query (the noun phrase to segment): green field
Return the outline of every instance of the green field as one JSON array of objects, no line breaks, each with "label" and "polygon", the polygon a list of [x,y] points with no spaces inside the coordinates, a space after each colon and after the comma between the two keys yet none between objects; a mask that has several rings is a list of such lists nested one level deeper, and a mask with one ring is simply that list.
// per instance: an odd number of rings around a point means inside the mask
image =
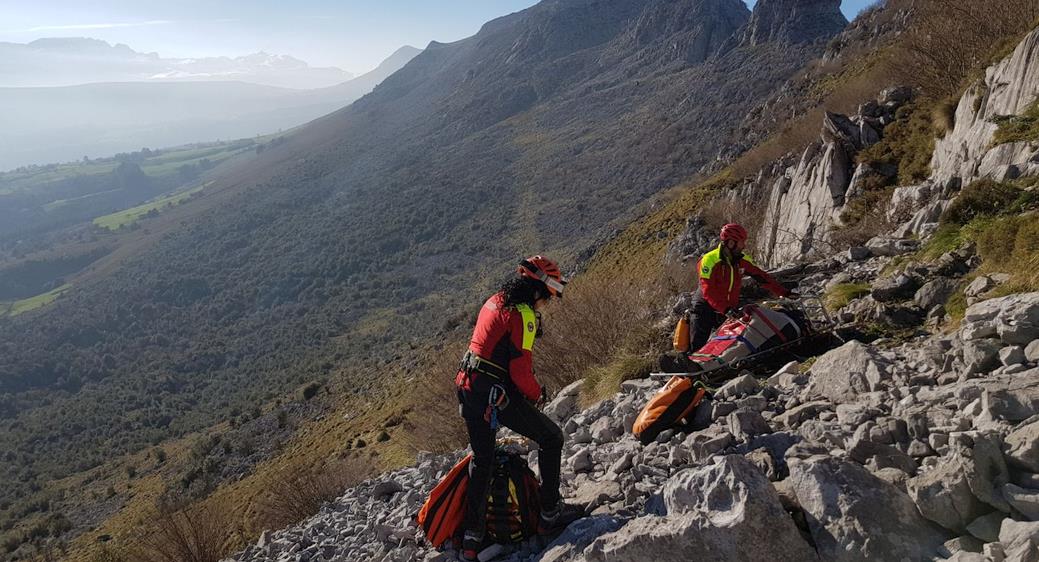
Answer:
[{"label": "green field", "polygon": [[[177,173],[181,166],[198,164],[202,159],[207,159],[214,165],[242,153],[255,150],[257,144],[265,142],[281,134],[273,134],[253,139],[243,139],[226,142],[189,145],[153,151],[150,156],[136,160],[147,175],[154,177]],[[22,168],[6,172],[0,172],[0,195],[31,189],[72,177],[108,174],[117,168],[120,162],[113,157],[84,161],[79,161]]]},{"label": "green field", "polygon": [[0,303],[0,316],[5,315],[13,316],[45,306],[51,303],[71,288],[72,284],[64,284],[48,292],[26,299],[10,302],[4,302]]},{"label": "green field", "polygon": [[153,177],[174,173],[178,171],[181,166],[197,164],[203,159],[207,159],[214,165],[244,152],[254,150],[253,145],[242,147],[221,146],[208,149],[189,150],[166,154],[157,158],[151,158],[142,163],[142,171]]},{"label": "green field", "polygon": [[117,230],[122,227],[131,225],[153,210],[160,211],[165,207],[178,205],[193,195],[203,190],[209,183],[154,200],[135,207],[100,217],[94,219],[93,223],[97,226],[111,230]]},{"label": "green field", "polygon": [[119,190],[109,190],[68,199],[61,199],[50,202],[43,205],[43,210],[50,212],[60,208],[70,203],[81,201],[116,191]]},{"label": "green field", "polygon": [[118,162],[110,161],[88,163],[80,162],[45,166],[22,171],[15,171],[0,173],[0,194],[5,194],[77,176],[106,174],[110,173],[118,166]]}]

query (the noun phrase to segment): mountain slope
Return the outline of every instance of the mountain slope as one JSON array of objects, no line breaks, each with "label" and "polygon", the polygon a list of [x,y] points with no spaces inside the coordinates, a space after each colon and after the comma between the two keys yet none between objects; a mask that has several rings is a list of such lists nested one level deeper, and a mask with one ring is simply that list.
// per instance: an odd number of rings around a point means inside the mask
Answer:
[{"label": "mountain slope", "polygon": [[[334,378],[355,393],[390,383],[380,377],[389,364],[404,370],[417,362],[412,350],[467,321],[471,308],[517,257],[537,250],[571,261],[615,222],[623,225],[647,197],[692,176],[732,139],[736,121],[823,49],[823,33],[804,42],[779,34],[774,42],[742,42],[753,16],[739,0],[630,0],[611,2],[547,0],[530,9],[490,22],[476,36],[451,44],[434,43],[358,102],[311,124],[212,187],[211,208],[185,206],[169,211],[165,229],[146,236],[136,253],[108,256],[96,265],[100,273],[51,307],[0,322],[0,393],[5,393],[0,438],[5,449],[25,451],[33,478],[45,480],[224,418],[231,409],[252,407],[309,380]],[[821,26],[836,34],[844,23],[835,0]],[[17,465],[4,460],[4,474],[13,474]],[[771,1],[762,0],[755,10],[768,10]]]}]

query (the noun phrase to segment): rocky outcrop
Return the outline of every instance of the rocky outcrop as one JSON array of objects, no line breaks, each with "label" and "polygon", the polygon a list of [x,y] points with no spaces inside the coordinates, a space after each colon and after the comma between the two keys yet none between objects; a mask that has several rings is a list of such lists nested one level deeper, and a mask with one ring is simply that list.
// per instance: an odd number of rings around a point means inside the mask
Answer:
[{"label": "rocky outcrop", "polygon": [[773,42],[813,42],[821,39],[828,40],[845,28],[848,22],[840,10],[840,0],[759,0],[756,4],[750,21],[744,30],[740,39],[740,46],[752,46]]},{"label": "rocky outcrop", "polygon": [[954,128],[937,142],[932,164],[934,181],[940,185],[954,180],[964,185],[981,177],[1000,179],[1039,174],[1039,147],[1027,142],[1010,143],[992,147],[991,142],[998,127],[994,121],[996,117],[1021,114],[1039,95],[1039,28],[1028,35],[1006,59],[987,69],[984,79],[970,88],[957,105]]},{"label": "rocky outcrop", "polygon": [[858,113],[852,117],[831,113],[826,113],[820,140],[806,148],[795,165],[775,170],[771,175],[758,178],[743,191],[768,194],[764,223],[756,241],[758,258],[767,265],[774,266],[792,261],[816,258],[832,252],[831,231],[834,225],[841,224],[840,215],[848,198],[862,188],[854,181],[867,173],[855,167],[855,155],[861,150],[879,141],[885,126],[893,121],[895,111],[909,99],[909,92],[903,89],[893,89],[884,92],[878,100],[861,106]]},{"label": "rocky outcrop", "polygon": [[[997,117],[1021,114],[1039,95],[1039,30],[1035,30],[1025,38],[1005,60],[987,69],[985,78],[966,93],[957,105],[954,128],[937,142],[933,157],[931,178],[920,184],[897,188],[888,207],[888,219],[902,225],[893,234],[899,238],[927,236],[936,230],[939,218],[961,186],[982,177],[1004,180],[1026,175],[1039,175],[1039,147],[1033,142],[1019,142],[992,146]],[[896,171],[872,169],[868,164],[853,165],[855,153],[879,140],[899,104],[907,101],[904,90],[886,93],[879,104],[867,104],[851,119],[827,113],[822,139],[805,150],[795,164],[781,169],[760,177],[746,186],[740,194],[758,193],[768,201],[765,222],[756,241],[758,258],[771,267],[797,260],[811,260],[832,252],[832,230],[841,224],[840,216],[846,201],[862,192],[863,181],[872,174],[893,175]]]}]

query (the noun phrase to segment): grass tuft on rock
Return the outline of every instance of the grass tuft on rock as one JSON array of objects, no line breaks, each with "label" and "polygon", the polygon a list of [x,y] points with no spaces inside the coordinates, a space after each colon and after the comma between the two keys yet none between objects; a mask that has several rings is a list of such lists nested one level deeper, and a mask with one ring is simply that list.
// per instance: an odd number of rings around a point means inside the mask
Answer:
[{"label": "grass tuft on rock", "polygon": [[998,127],[991,144],[995,146],[1006,143],[1039,141],[1039,99],[1036,99],[1021,115],[999,116],[993,119]]},{"label": "grass tuft on rock", "polygon": [[836,285],[827,291],[824,298],[827,308],[832,311],[836,311],[845,306],[852,300],[868,295],[871,289],[870,285],[866,283],[845,283]]}]

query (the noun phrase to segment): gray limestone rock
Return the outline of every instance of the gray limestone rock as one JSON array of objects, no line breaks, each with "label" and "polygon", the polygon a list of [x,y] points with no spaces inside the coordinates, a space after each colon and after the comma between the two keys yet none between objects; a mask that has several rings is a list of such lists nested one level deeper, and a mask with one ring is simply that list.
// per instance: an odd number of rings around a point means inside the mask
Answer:
[{"label": "gray limestone rock", "polygon": [[1032,363],[1036,363],[1039,359],[1039,338],[1029,343],[1025,348],[1025,357],[1028,362]]},{"label": "gray limestone rock", "polygon": [[624,525],[625,520],[609,515],[600,515],[583,518],[573,523],[558,537],[545,547],[541,554],[536,558],[536,562],[561,562],[579,559],[580,555],[594,540],[603,535],[616,531]]},{"label": "gray limestone rock", "polygon": [[1039,420],[1018,427],[1006,437],[1006,458],[1009,463],[1033,473],[1039,473]]},{"label": "gray limestone rock", "polygon": [[771,432],[772,430],[767,421],[758,412],[751,410],[739,409],[729,414],[727,418],[729,432],[738,439],[745,440],[753,436]]},{"label": "gray limestone rock", "polygon": [[891,446],[860,439],[854,443],[848,451],[848,457],[863,465],[868,464],[876,469],[891,468],[896,468],[910,475],[916,474],[917,468],[915,461],[908,455]]},{"label": "gray limestone rock", "polygon": [[838,562],[876,560],[930,560],[947,538],[919,514],[912,500],[894,486],[874,476],[857,464],[830,457],[816,457],[790,463],[790,477],[798,500],[806,514],[810,530],[820,556],[824,560]]},{"label": "gray limestone rock", "polygon": [[583,506],[587,514],[604,504],[619,500],[623,498],[623,492],[621,486],[618,482],[609,480],[603,480],[599,481],[588,481],[577,487],[573,494],[567,501],[574,505]]},{"label": "gray limestone rock", "polygon": [[1012,483],[1006,483],[1002,489],[1002,496],[1012,507],[1026,517],[1029,521],[1039,521],[1039,490],[1034,490],[1022,488]]},{"label": "gray limestone rock", "polygon": [[903,301],[914,297],[919,285],[916,279],[904,274],[899,274],[892,277],[878,279],[873,284],[871,290],[871,295],[875,301],[883,303],[890,302]]},{"label": "gray limestone rock", "polygon": [[378,483],[372,491],[372,497],[377,500],[386,500],[395,494],[404,490],[403,486],[398,482],[394,480],[387,480]]},{"label": "gray limestone rock", "polygon": [[996,286],[996,284],[989,276],[979,276],[970,283],[964,290],[965,297],[977,297],[988,291]]},{"label": "gray limestone rock", "polygon": [[999,344],[992,340],[974,340],[964,342],[962,349],[964,363],[968,374],[972,374],[989,371],[995,368],[998,364]]},{"label": "gray limestone rock", "polygon": [[964,459],[957,457],[951,459],[944,459],[933,469],[907,481],[907,491],[923,516],[949,530],[960,533],[965,532],[967,525],[979,517],[991,511],[991,507],[986,505],[973,494],[969,483]]},{"label": "gray limestone rock", "polygon": [[920,244],[919,240],[908,238],[896,238],[879,236],[867,241],[866,246],[874,256],[896,256],[912,252],[918,249]]},{"label": "gray limestone rock", "polygon": [[543,412],[550,418],[559,423],[564,422],[578,412],[578,400],[583,381],[578,381],[565,387],[557,393],[555,397],[545,406]]},{"label": "gray limestone rock", "polygon": [[994,176],[1012,164],[1020,170],[1031,170],[1031,151],[1023,151],[1017,146],[992,146],[991,141],[998,127],[993,118],[1000,115],[1021,115],[1039,90],[1039,72],[1035,68],[1034,62],[1039,54],[1039,33],[1032,32],[1017,46],[1012,54],[986,70],[983,82],[971,87],[962,97],[956,109],[953,129],[936,143],[932,161],[932,179],[941,182],[957,179],[965,185],[980,177]]},{"label": "gray limestone rock", "polygon": [[567,460],[567,464],[570,466],[573,473],[578,474],[591,471],[593,466],[593,461],[590,452],[586,447],[579,450]]},{"label": "gray limestone rock", "polygon": [[759,381],[750,375],[742,375],[731,380],[724,384],[715,394],[716,399],[721,400],[753,394],[761,387]]},{"label": "gray limestone rock", "polygon": [[822,411],[827,410],[831,410],[834,406],[828,401],[822,400],[804,403],[783,413],[776,416],[772,419],[780,425],[785,427],[792,428],[797,426],[804,420],[814,417]]},{"label": "gray limestone rock", "polygon": [[[1007,561],[1011,560],[1009,554],[1018,550],[1023,546],[1030,547],[1033,556],[1039,555],[1039,522],[1020,522],[1007,518],[1003,520],[999,533],[999,542],[1003,547],[1008,555]],[[1037,558],[1026,559],[1021,557],[1021,560],[1030,560],[1034,561]]]},{"label": "gray limestone rock", "polygon": [[695,553],[697,560],[717,562],[754,559],[765,557],[770,560],[797,562],[817,560],[814,552],[801,537],[791,518],[785,512],[777,493],[757,468],[740,455],[723,456],[716,464],[680,471],[666,483],[663,492],[667,515],[639,517],[615,532],[600,537],[583,553],[586,561],[632,562],[650,560],[661,562],[676,562],[688,560],[690,553]]},{"label": "gray limestone rock", "polygon": [[999,350],[999,358],[1001,363],[1005,366],[1019,365],[1025,362],[1024,348],[1020,346],[1007,346]]},{"label": "gray limestone rock", "polygon": [[967,525],[967,530],[972,536],[976,537],[984,542],[995,542],[999,540],[999,534],[1002,521],[1006,516],[1001,512],[996,511],[979,517]]},{"label": "gray limestone rock", "polygon": [[810,369],[811,377],[808,389],[810,395],[823,397],[834,403],[853,402],[859,395],[877,389],[880,382],[888,378],[886,362],[876,350],[856,340],[852,340],[838,348],[830,351],[819,357]]},{"label": "gray limestone rock", "polygon": [[957,283],[954,279],[942,278],[933,279],[925,283],[918,289],[912,299],[916,305],[925,310],[929,310],[936,306],[944,304],[955,290]]},{"label": "gray limestone rock", "polygon": [[991,418],[1013,422],[1023,421],[1039,413],[1039,379],[1039,368],[1014,374],[1015,379],[1006,384],[986,390],[982,396],[982,408]]}]

